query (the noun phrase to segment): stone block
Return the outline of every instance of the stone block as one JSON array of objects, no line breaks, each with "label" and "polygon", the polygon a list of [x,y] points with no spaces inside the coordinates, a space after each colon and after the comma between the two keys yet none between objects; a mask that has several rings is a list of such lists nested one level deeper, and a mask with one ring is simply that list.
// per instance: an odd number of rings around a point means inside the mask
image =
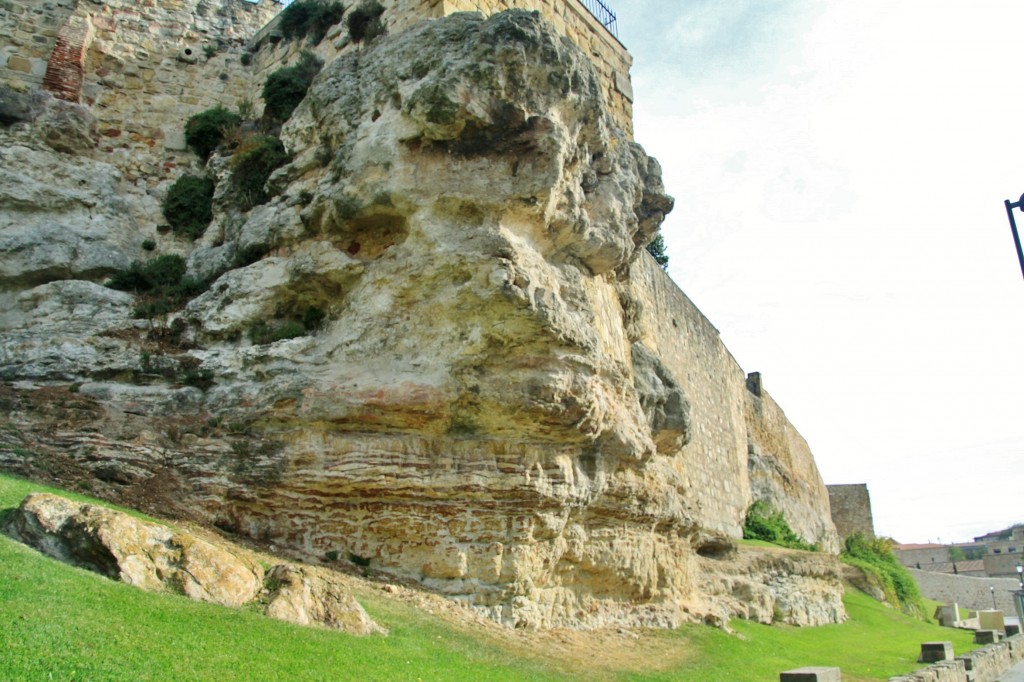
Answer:
[{"label": "stone block", "polygon": [[979,644],[993,644],[999,642],[999,635],[997,630],[979,630],[975,631],[974,639],[974,643]]},{"label": "stone block", "polygon": [[959,609],[958,604],[954,603],[955,604],[941,606],[937,609],[935,616],[943,627],[956,627],[959,621]]},{"label": "stone block", "polygon": [[1010,637],[1021,634],[1021,626],[1018,624],[1006,624],[1004,630],[1006,637]]},{"label": "stone block", "polygon": [[834,667],[805,667],[798,669],[780,673],[780,682],[841,682],[842,678],[840,668]]},{"label": "stone block", "polygon": [[30,73],[32,69],[32,62],[28,59],[19,55],[12,55],[8,61],[7,66],[10,70],[25,73]]},{"label": "stone block", "polygon": [[921,643],[921,653],[918,661],[924,663],[932,663],[953,660],[954,656],[952,642],[948,641],[934,641]]},{"label": "stone block", "polygon": [[997,610],[978,611],[978,617],[981,630],[997,630],[1002,631],[1005,627],[1005,623],[1004,612]]}]

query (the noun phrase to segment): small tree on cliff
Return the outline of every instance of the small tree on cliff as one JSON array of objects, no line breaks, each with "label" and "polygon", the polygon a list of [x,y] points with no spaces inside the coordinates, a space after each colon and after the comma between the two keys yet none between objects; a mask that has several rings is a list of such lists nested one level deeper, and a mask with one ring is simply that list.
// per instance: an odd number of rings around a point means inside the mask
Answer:
[{"label": "small tree on cliff", "polygon": [[658,264],[663,270],[667,270],[669,258],[665,250],[665,245],[663,237],[660,230],[646,247],[646,249],[652,256]]}]

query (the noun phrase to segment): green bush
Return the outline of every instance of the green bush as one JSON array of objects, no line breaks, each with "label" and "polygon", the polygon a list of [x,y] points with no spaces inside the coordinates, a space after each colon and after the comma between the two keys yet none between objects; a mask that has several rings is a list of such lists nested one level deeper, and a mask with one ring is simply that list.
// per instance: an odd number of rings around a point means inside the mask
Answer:
[{"label": "green bush", "polygon": [[350,38],[353,43],[358,44],[364,41],[369,42],[386,32],[386,27],[381,18],[385,8],[375,0],[365,0],[345,18]]},{"label": "green bush", "polygon": [[871,539],[858,532],[847,537],[841,556],[843,562],[862,570],[871,582],[878,586],[883,592],[888,602],[899,605],[903,611],[911,615],[921,616],[924,612],[922,597],[915,581],[910,573],[897,559],[892,549],[892,541],[884,538]]},{"label": "green bush", "polygon": [[663,270],[667,270],[669,258],[665,250],[665,243],[662,235],[659,231],[654,238],[647,244],[646,249],[651,255]]},{"label": "green bush", "polygon": [[185,276],[186,266],[183,257],[176,255],[163,255],[149,260],[144,264],[134,261],[128,269],[114,274],[106,283],[108,287],[141,295],[143,299],[133,312],[136,318],[151,318],[164,315],[183,306],[187,301],[206,290],[208,283]]},{"label": "green bush", "polygon": [[218,107],[204,111],[189,118],[185,126],[185,136],[186,142],[203,160],[208,159],[210,155],[224,139],[227,131],[240,125],[241,119],[238,115],[222,107]]},{"label": "green bush", "polygon": [[783,514],[764,501],[757,501],[752,504],[747,513],[743,533],[745,539],[761,540],[785,547],[808,551],[817,551],[819,547],[805,542],[793,532]]},{"label": "green bush", "polygon": [[287,120],[304,97],[313,80],[322,67],[324,63],[310,51],[303,51],[297,64],[277,70],[269,75],[262,90],[262,96],[265,102],[264,114],[270,121],[283,122]]},{"label": "green bush", "polygon": [[175,232],[183,233],[194,239],[200,237],[213,218],[212,205],[215,183],[207,178],[186,174],[179,177],[177,181],[170,187],[162,208],[165,217]]},{"label": "green bush", "polygon": [[346,8],[339,2],[326,2],[315,0],[298,0],[287,7],[282,13],[279,28],[286,39],[299,39],[307,37],[310,43],[315,45],[321,42],[330,28],[340,22],[345,14]]},{"label": "green bush", "polygon": [[251,341],[255,344],[260,345],[272,343],[277,341],[295,338],[306,335],[307,331],[305,327],[300,323],[293,321],[288,321],[275,324],[258,323],[250,329],[249,334]]},{"label": "green bush", "polygon": [[265,186],[273,171],[288,161],[288,156],[281,141],[276,137],[264,135],[256,135],[245,140],[238,148],[231,160],[232,176],[232,183],[237,193],[240,205],[245,211],[264,202],[271,197]]}]

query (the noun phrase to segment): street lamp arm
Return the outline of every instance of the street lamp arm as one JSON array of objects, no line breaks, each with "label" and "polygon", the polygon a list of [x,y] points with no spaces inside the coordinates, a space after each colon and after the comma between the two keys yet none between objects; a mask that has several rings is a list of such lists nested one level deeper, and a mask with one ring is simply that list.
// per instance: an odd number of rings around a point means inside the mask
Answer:
[{"label": "street lamp arm", "polygon": [[1017,202],[1013,203],[1005,199],[1005,205],[1012,232],[1018,258],[1022,273],[1024,277],[1024,251],[1022,247],[1020,238],[1016,224],[1013,209],[1024,206],[1024,193]]}]

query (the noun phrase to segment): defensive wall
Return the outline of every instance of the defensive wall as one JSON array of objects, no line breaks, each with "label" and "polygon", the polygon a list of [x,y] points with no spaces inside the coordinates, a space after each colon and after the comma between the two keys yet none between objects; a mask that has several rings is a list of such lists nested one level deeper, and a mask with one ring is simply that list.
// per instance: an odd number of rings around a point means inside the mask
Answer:
[{"label": "defensive wall", "polygon": [[957,603],[963,607],[974,610],[984,610],[993,608],[993,595],[998,609],[1009,615],[1015,615],[1015,608],[1011,592],[1018,589],[1019,583],[1016,579],[1004,578],[985,578],[946,574],[909,568],[925,597],[948,604]]},{"label": "defensive wall", "polygon": [[873,517],[869,492],[866,484],[827,485],[832,518],[841,539],[858,532],[870,538],[874,537]]},{"label": "defensive wall", "polygon": [[659,350],[659,355],[678,380],[691,406],[691,423],[697,425],[679,460],[690,488],[701,491],[701,507],[695,512],[702,525],[739,538],[746,512],[752,501],[765,500],[783,512],[794,531],[805,539],[819,543],[825,550],[838,551],[838,538],[832,524],[828,504],[828,494],[806,442],[753,374],[750,381],[724,344],[716,328],[651,258],[640,258],[630,270],[643,343]]}]

